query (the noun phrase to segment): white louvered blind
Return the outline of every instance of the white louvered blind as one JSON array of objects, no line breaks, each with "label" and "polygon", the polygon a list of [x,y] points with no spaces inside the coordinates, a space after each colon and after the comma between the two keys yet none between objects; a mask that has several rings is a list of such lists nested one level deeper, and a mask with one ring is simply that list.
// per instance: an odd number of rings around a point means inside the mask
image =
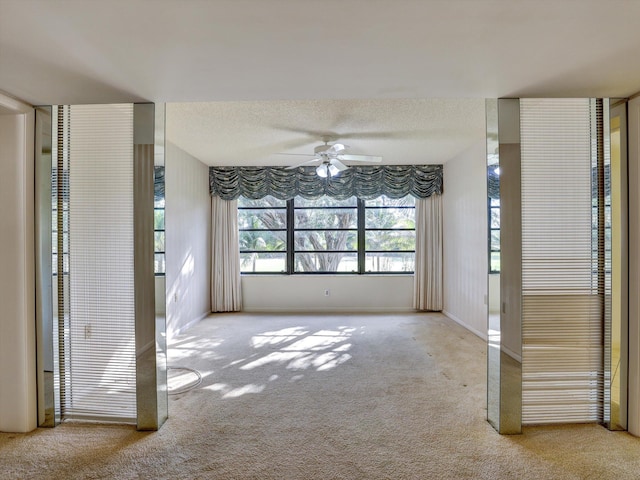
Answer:
[{"label": "white louvered blind", "polygon": [[136,422],[135,334],[133,230],[133,104],[69,106],[69,251],[70,305],[68,331],[69,345],[65,352],[66,364],[64,397],[62,399],[64,416],[71,418]]},{"label": "white louvered blind", "polygon": [[603,298],[598,289],[598,256],[591,254],[599,237],[593,234],[592,202],[598,199],[592,193],[592,162],[595,143],[592,138],[592,110],[589,99],[522,99],[521,105],[522,201],[522,326],[523,424],[594,422],[602,420],[602,364]]}]

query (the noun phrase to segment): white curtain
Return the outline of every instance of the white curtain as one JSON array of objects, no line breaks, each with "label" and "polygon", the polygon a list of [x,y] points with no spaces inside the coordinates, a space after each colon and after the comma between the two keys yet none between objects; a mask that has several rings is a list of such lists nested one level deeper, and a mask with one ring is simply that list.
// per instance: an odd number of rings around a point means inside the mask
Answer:
[{"label": "white curtain", "polygon": [[213,312],[241,311],[242,306],[238,227],[237,210],[237,200],[229,201],[221,199],[217,196],[211,196],[212,255],[211,278],[211,306]]},{"label": "white curtain", "polygon": [[415,212],[416,220],[416,240],[414,286],[414,308],[418,310],[441,311],[443,307],[442,274],[442,254],[443,250],[442,239],[442,196],[435,194],[425,199],[417,199]]}]

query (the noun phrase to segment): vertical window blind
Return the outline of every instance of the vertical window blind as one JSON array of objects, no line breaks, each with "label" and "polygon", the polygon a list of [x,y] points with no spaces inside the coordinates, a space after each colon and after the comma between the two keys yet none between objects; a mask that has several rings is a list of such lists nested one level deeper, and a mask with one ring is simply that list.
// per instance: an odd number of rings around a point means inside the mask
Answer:
[{"label": "vertical window blind", "polygon": [[68,125],[58,126],[68,132],[69,208],[69,304],[68,323],[62,331],[66,341],[60,362],[66,366],[61,382],[61,399],[63,415],[67,418],[136,422],[136,389],[133,231],[133,104],[120,105],[96,105],[64,107],[68,112]]},{"label": "vertical window blind", "polygon": [[603,325],[602,256],[596,253],[602,251],[601,221],[599,217],[597,186],[592,180],[598,143],[593,126],[597,116],[593,106],[595,101],[587,99],[522,99],[521,103],[522,205],[522,324],[523,424],[534,424],[602,421],[603,395],[603,370],[602,359]]}]

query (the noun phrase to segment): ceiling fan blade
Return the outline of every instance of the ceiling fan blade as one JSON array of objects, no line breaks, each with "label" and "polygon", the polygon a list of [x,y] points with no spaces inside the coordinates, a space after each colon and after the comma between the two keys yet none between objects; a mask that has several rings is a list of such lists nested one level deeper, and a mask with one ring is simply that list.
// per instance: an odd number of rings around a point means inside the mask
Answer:
[{"label": "ceiling fan blade", "polygon": [[330,155],[337,155],[346,150],[347,146],[343,144],[339,143],[335,143],[331,145],[330,145],[328,149],[324,152]]},{"label": "ceiling fan blade", "polygon": [[287,169],[295,169],[302,166],[309,165],[316,162],[321,161],[321,159],[319,158],[315,158],[310,160],[291,166],[288,166],[284,168]]},{"label": "ceiling fan blade", "polygon": [[349,168],[349,167],[344,164],[339,160],[337,158],[333,158],[331,159],[330,160],[330,164],[336,167],[340,172],[345,170]]},{"label": "ceiling fan blade", "polygon": [[292,153],[280,152],[278,153],[274,153],[271,155],[280,155],[293,156],[310,157],[314,157],[317,155],[311,154],[302,154]]},{"label": "ceiling fan blade", "polygon": [[379,163],[383,160],[381,156],[360,155],[348,154],[341,154],[336,157],[340,160],[347,161],[358,161],[374,163]]}]

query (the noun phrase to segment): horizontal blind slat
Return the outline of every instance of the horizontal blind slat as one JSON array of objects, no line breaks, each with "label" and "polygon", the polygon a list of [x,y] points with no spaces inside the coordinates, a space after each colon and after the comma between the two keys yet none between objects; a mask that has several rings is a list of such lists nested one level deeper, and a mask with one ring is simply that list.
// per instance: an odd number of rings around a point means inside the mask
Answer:
[{"label": "horizontal blind slat", "polygon": [[602,299],[598,296],[597,271],[595,264],[593,224],[590,103],[588,99],[522,99],[521,104],[522,260],[522,348],[523,424],[582,422],[600,422],[603,402],[602,373]]},{"label": "horizontal blind slat", "polygon": [[70,309],[65,332],[68,336],[66,385],[64,402],[66,417],[99,420],[136,421],[135,321],[133,263],[133,104],[70,106],[69,139],[69,227]]}]

